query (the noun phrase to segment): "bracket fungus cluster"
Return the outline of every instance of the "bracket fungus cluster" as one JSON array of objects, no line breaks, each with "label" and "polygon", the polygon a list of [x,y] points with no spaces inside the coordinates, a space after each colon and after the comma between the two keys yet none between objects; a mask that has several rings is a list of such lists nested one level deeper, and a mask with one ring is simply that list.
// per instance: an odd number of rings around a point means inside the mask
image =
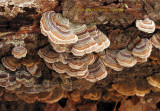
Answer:
[{"label": "bracket fungus cluster", "polygon": [[[100,25],[95,22],[74,22],[65,15],[66,11],[65,10],[61,10],[59,4],[53,12],[53,10],[57,4],[57,1],[52,0],[47,3],[48,0],[37,0],[41,7],[34,5],[36,13],[42,9],[41,13],[29,14],[30,8],[23,12],[22,18],[28,16],[32,18],[31,21],[27,20],[21,21],[20,26],[17,22],[12,24],[12,20],[7,21],[12,25],[5,27],[12,27],[17,23],[17,29],[9,32],[1,32],[1,20],[0,23],[0,57],[1,61],[0,66],[0,98],[8,101],[21,99],[28,103],[32,103],[38,101],[48,103],[53,103],[58,101],[62,98],[71,98],[74,102],[78,102],[82,99],[113,101],[117,102],[124,98],[135,95],[142,97],[156,91],[160,88],[160,77],[158,72],[159,70],[158,66],[151,67],[154,70],[146,69],[142,75],[137,68],[150,67],[151,65],[150,59],[158,61],[160,65],[160,52],[158,53],[160,47],[160,33],[158,29],[157,31],[155,22],[145,15],[143,20],[139,19],[135,20],[134,25],[132,20],[127,23],[132,25],[124,28],[123,27],[115,27],[117,22],[113,23],[109,21],[106,24]],[[108,5],[110,8],[114,7],[124,9],[121,13],[125,13],[131,9],[121,2],[121,4]],[[15,0],[19,9],[24,9],[21,6],[26,4],[20,4],[17,0]],[[47,9],[46,5],[51,6],[50,2],[53,2],[53,8],[49,7]],[[31,4],[36,3],[36,0],[31,0]],[[130,71],[135,74],[129,75]],[[125,22],[122,19],[120,24]],[[102,14],[102,18],[107,18]],[[111,14],[110,10],[107,14]],[[42,5],[44,3],[44,10]],[[63,11],[62,13],[55,13]],[[64,1],[61,1],[63,5]],[[81,5],[81,2],[77,3]],[[14,18],[18,20],[20,18]],[[157,55],[152,53],[157,53]],[[109,10],[108,6],[106,6]]]},{"label": "bracket fungus cluster", "polygon": [[52,64],[53,71],[54,70],[59,73],[67,73],[70,77],[86,78],[86,80],[93,82],[95,82],[104,78],[107,76],[107,72],[101,60],[96,57],[98,56],[92,52],[96,52],[97,53],[109,47],[110,43],[110,42],[106,35],[104,35],[101,31],[97,29],[96,25],[90,24],[91,25],[81,24],[74,24],[70,22],[67,18],[65,18],[59,13],[56,14],[54,11],[48,11],[42,15],[41,22],[41,31],[46,37],[47,35],[51,46],[47,46],[39,50],[38,55],[42,58],[48,63]]},{"label": "bracket fungus cluster", "polygon": [[151,54],[152,49],[152,45],[150,41],[150,40],[143,38],[137,37],[137,38],[132,41],[132,42],[128,44],[127,48],[122,49],[118,51],[119,50],[108,50],[108,49],[104,52],[99,53],[100,59],[101,57],[104,64],[105,65],[116,71],[122,71],[124,67],[133,67],[136,63],[141,62],[139,63],[146,62],[147,60],[147,59]]},{"label": "bracket fungus cluster", "polygon": [[[109,39],[100,31],[99,31],[95,25],[77,24],[72,24],[69,20],[65,18],[59,13],[56,14],[54,11],[48,11],[42,15],[41,22],[41,31],[46,37],[47,35],[50,42],[50,43],[53,47],[53,50],[56,45],[57,47],[55,50],[58,52],[64,52],[66,51],[68,47],[69,47],[68,52],[70,52],[74,54],[76,56],[82,56],[89,53],[95,52],[99,52],[109,47],[110,43]],[[65,48],[66,50],[57,50],[64,48]]]}]

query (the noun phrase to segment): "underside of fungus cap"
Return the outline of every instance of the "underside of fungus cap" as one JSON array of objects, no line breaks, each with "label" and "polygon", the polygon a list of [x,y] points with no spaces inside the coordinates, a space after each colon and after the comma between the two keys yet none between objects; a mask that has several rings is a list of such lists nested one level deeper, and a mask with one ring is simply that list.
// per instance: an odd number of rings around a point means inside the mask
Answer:
[{"label": "underside of fungus cap", "polygon": [[37,100],[40,101],[46,101],[50,96],[51,98],[51,96],[53,92],[52,91],[48,92],[49,91],[42,91],[44,92],[40,92],[37,96],[38,96]]},{"label": "underside of fungus cap", "polygon": [[126,80],[112,85],[113,89],[114,89],[118,92],[122,94],[127,96],[131,96],[136,94],[138,96],[145,96],[145,94],[149,93],[151,89],[151,86],[147,83],[146,79],[140,80],[142,79],[138,79],[134,80],[133,79],[129,80]]},{"label": "underside of fungus cap", "polygon": [[112,88],[118,92],[124,95],[129,96],[135,95],[136,85],[134,80],[129,80],[131,81],[127,80],[129,81],[123,81],[112,85]]},{"label": "underside of fungus cap", "polygon": [[106,65],[108,67],[109,67],[114,70],[117,71],[122,71],[123,67],[124,66],[119,65],[119,64],[116,59],[116,53],[118,52],[110,50],[106,50],[106,53],[105,58],[102,59],[102,60],[105,66]]},{"label": "underside of fungus cap", "polygon": [[148,83],[146,79],[142,79],[142,80],[137,79],[135,82],[136,82],[136,95],[139,96],[145,96],[145,94],[148,94],[150,92],[151,88],[151,87]]},{"label": "underside of fungus cap", "polygon": [[78,37],[74,34],[72,32],[70,28],[70,23],[68,19],[61,17],[63,16],[59,13],[56,14],[52,11],[48,12],[46,12],[43,16],[41,20],[41,29],[42,33],[50,39],[50,41],[56,44],[69,44],[74,43],[78,41]]},{"label": "underside of fungus cap", "polygon": [[156,87],[160,88],[160,73],[155,73],[154,75],[147,77],[148,83],[153,86]]},{"label": "underside of fungus cap", "polygon": [[153,33],[155,30],[155,24],[153,20],[151,20],[147,17],[146,16],[144,20],[136,20],[136,27],[141,31],[148,33]]},{"label": "underside of fungus cap", "polygon": [[88,99],[95,100],[99,100],[101,98],[102,94],[101,90],[96,88],[92,88],[90,89],[84,93],[83,98]]},{"label": "underside of fungus cap", "polygon": [[51,104],[52,103],[58,102],[61,98],[63,98],[64,93],[63,89],[59,88],[55,88],[53,91],[52,95],[46,100],[45,99],[46,102]]},{"label": "underside of fungus cap", "polygon": [[70,95],[72,100],[76,102],[80,100],[81,96],[81,91],[77,90],[73,90],[75,91],[72,91]]},{"label": "underside of fungus cap", "polygon": [[148,58],[150,55],[152,50],[152,46],[151,42],[147,39],[141,39],[141,42],[136,45],[132,52],[133,55],[141,58]]},{"label": "underside of fungus cap", "polygon": [[151,42],[154,46],[155,47],[159,49],[160,49],[160,33],[157,33],[153,35],[150,39]]},{"label": "underside of fungus cap", "polygon": [[137,63],[142,63],[147,62],[147,58],[141,58],[137,57]]},{"label": "underside of fungus cap", "polygon": [[116,55],[116,59],[120,65],[126,67],[130,67],[134,66],[137,62],[137,60],[132,54],[130,50],[129,52],[127,48],[125,49],[123,49],[119,51]]}]

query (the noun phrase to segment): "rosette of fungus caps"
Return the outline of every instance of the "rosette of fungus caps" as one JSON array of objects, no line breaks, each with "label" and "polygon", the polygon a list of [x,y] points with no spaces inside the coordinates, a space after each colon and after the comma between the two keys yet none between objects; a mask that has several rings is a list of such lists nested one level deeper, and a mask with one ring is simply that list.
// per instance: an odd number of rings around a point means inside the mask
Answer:
[{"label": "rosette of fungus caps", "polygon": [[99,52],[109,47],[110,43],[109,39],[107,38],[105,34],[104,34],[99,30],[97,29],[96,25],[92,24],[88,25],[84,24],[74,24],[70,23],[69,19],[62,17],[63,16],[59,13],[55,13],[54,11],[49,11],[43,14],[40,22],[41,24],[41,31],[43,35],[48,36],[49,40],[50,43],[55,51],[60,52],[66,52],[70,51],[76,56],[82,56],[89,53],[95,52]]},{"label": "rosette of fungus caps", "polygon": [[71,50],[74,55],[79,56],[84,56],[82,55],[94,52],[98,52],[102,51],[107,48],[109,47],[110,43],[109,38],[108,40],[107,36],[97,29],[96,25],[84,25],[86,24],[81,25],[77,24],[74,24],[71,26],[73,31],[78,37],[78,42],[74,44],[72,50]]},{"label": "rosette of fungus caps", "polygon": [[141,31],[148,33],[153,33],[155,30],[155,26],[156,28],[154,21],[149,19],[147,16],[147,14],[144,18],[144,20],[136,20],[136,27]]}]

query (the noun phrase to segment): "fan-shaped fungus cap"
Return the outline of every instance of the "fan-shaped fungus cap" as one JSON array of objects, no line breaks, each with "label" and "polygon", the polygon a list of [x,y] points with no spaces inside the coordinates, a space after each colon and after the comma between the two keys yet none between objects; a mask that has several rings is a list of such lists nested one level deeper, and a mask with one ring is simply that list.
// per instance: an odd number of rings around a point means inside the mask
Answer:
[{"label": "fan-shaped fungus cap", "polygon": [[160,49],[160,33],[157,33],[153,35],[150,39],[151,43],[157,48]]},{"label": "fan-shaped fungus cap", "polygon": [[68,65],[72,68],[75,69],[79,69],[85,65],[88,65],[94,63],[95,59],[94,54],[90,53],[92,54],[88,54],[83,56],[79,58],[72,58],[72,59],[68,61]]},{"label": "fan-shaped fungus cap", "polygon": [[15,76],[16,74],[16,81],[20,82],[21,83],[26,87],[30,87],[34,85],[35,81],[35,77],[34,79],[33,76],[29,73],[25,71],[21,70],[17,71],[16,70]]},{"label": "fan-shaped fungus cap", "polygon": [[55,62],[57,63],[53,63],[52,66],[52,67],[56,72],[61,73],[67,73],[69,76],[74,77],[84,78],[85,77],[88,75],[88,67],[86,66],[84,66],[79,69],[73,69],[66,64],[64,64],[60,62]]},{"label": "fan-shaped fungus cap", "polygon": [[27,51],[27,50],[24,46],[18,45],[20,46],[15,46],[12,50],[12,54],[14,57],[19,59],[23,57],[26,57]]},{"label": "fan-shaped fungus cap", "polygon": [[[110,43],[109,39],[100,31],[97,29],[96,25],[89,26],[83,25],[79,25],[75,24],[74,26],[73,24],[73,29],[76,34],[77,34],[78,38],[78,42],[74,45],[73,46],[72,50],[71,50],[74,55],[79,56],[83,56],[85,54],[94,52],[98,52],[102,51],[107,48],[109,47]],[[78,31],[79,29],[79,33]]]},{"label": "fan-shaped fungus cap", "polygon": [[[69,45],[67,44],[56,44],[52,42],[49,43],[51,44],[53,49],[57,52],[59,53],[64,52],[66,52]],[[49,39],[49,41],[50,41],[50,40]]]},{"label": "fan-shaped fungus cap", "polygon": [[83,56],[85,54],[93,52],[99,49],[99,47],[95,40],[91,37],[87,29],[87,26],[85,25],[76,25],[76,23],[74,27],[77,27],[75,28],[80,29],[79,33],[77,30],[76,33],[77,37],[78,35],[78,42],[74,44],[72,50],[71,50],[74,55],[77,56]]},{"label": "fan-shaped fungus cap", "polygon": [[8,57],[3,57],[2,60],[1,60],[3,65],[8,69],[12,71],[14,71],[20,67],[20,63],[18,63],[17,59],[11,56],[6,56]]},{"label": "fan-shaped fungus cap", "polygon": [[20,88],[21,87],[21,83],[17,81],[16,80],[16,76],[14,75],[10,75],[8,79],[9,83],[10,84],[6,87],[5,88],[5,89],[10,90],[15,90],[16,88]]},{"label": "fan-shaped fungus cap", "polygon": [[0,70],[0,83],[3,83],[7,81],[9,77],[9,73],[8,73],[4,71]]},{"label": "fan-shaped fungus cap", "polygon": [[110,46],[110,41],[106,35],[104,34],[99,30],[98,30],[96,25],[91,25],[93,26],[88,26],[88,28],[87,29],[91,37],[93,37],[96,42],[97,43],[99,47],[98,50],[95,51],[98,52],[102,51]]},{"label": "fan-shaped fungus cap", "polygon": [[141,39],[140,43],[138,43],[132,51],[132,54],[135,56],[142,58],[148,58],[151,54],[152,49],[152,45],[150,41],[147,39]]},{"label": "fan-shaped fungus cap", "polygon": [[68,66],[67,70],[67,74],[72,77],[77,77],[81,78],[79,77],[83,78],[87,76],[88,74],[88,68],[89,67],[85,66],[79,69],[73,69]]},{"label": "fan-shaped fungus cap", "polygon": [[32,75],[36,75],[37,69],[38,69],[38,65],[41,63],[41,59],[39,58],[37,59],[32,57],[28,57],[28,58],[23,59],[22,64],[27,67],[26,68]]},{"label": "fan-shaped fungus cap", "polygon": [[65,73],[67,70],[67,65],[60,62],[55,62],[57,63],[53,63],[52,66],[53,70],[54,70],[59,73]]},{"label": "fan-shaped fungus cap", "polygon": [[103,64],[103,63],[99,58],[96,62],[91,65],[88,66],[89,73],[87,77],[86,76],[86,80],[87,80],[91,82],[96,82],[96,81],[104,79],[107,75],[108,74],[104,65]]},{"label": "fan-shaped fungus cap", "polygon": [[147,17],[146,16],[144,20],[136,20],[136,27],[141,31],[148,33],[153,33],[155,30],[155,24],[153,20],[151,20]]},{"label": "fan-shaped fungus cap", "polygon": [[130,67],[134,66],[137,62],[137,59],[133,56],[132,55],[131,51],[130,51],[126,48],[127,49],[123,49],[118,52],[116,56],[116,59],[120,65],[126,67]]},{"label": "fan-shaped fungus cap", "polygon": [[30,73],[34,75],[36,72],[38,68],[38,65],[36,64],[31,65],[33,66],[27,67],[27,69]]},{"label": "fan-shaped fungus cap", "polygon": [[78,41],[78,39],[77,35],[73,34],[71,30],[70,29],[70,23],[68,19],[61,17],[63,16],[59,13],[56,14],[54,11],[47,11],[49,12],[45,12],[42,16],[40,23],[41,23],[41,32],[50,39],[50,41],[56,44],[69,44],[74,43]]},{"label": "fan-shaped fungus cap", "polygon": [[58,62],[59,61],[58,57],[59,59],[59,54],[53,50],[52,50],[50,46],[45,46],[44,48],[40,49],[39,48],[38,54],[40,57],[44,59],[47,63],[51,63]]},{"label": "fan-shaped fungus cap", "polygon": [[117,71],[122,71],[123,67],[124,66],[119,65],[119,64],[116,59],[116,51],[108,50],[106,50],[106,54],[104,59],[103,57],[102,60],[105,66],[106,65],[108,67],[109,67],[114,70]]}]

